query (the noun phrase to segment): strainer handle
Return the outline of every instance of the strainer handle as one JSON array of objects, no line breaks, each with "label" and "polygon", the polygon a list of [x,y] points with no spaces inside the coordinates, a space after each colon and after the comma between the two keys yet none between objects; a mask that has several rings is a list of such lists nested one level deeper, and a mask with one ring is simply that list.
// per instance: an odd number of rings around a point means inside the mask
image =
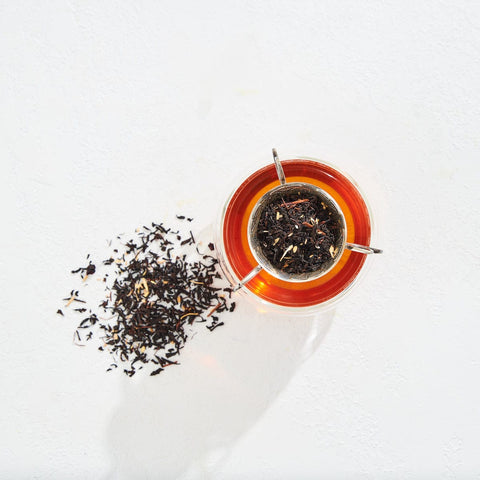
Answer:
[{"label": "strainer handle", "polygon": [[280,182],[283,186],[286,182],[286,178],[280,160],[279,160],[277,152],[275,148],[273,148],[272,151],[273,156],[276,169]]},{"label": "strainer handle", "polygon": [[360,253],[367,254],[378,254],[383,253],[383,250],[377,248],[351,243],[346,243],[345,246],[346,249]]},{"label": "strainer handle", "polygon": [[247,283],[251,280],[262,270],[262,266],[258,265],[248,273],[233,289],[233,293],[237,291],[241,288]]}]

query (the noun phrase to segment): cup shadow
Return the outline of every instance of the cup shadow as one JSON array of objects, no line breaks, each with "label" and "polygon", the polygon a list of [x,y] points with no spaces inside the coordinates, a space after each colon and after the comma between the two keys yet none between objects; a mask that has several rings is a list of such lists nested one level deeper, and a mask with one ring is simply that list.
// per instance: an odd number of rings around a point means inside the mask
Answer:
[{"label": "cup shadow", "polygon": [[180,357],[181,365],[169,368],[156,377],[144,376],[141,371],[131,379],[125,378],[122,385],[124,397],[114,413],[107,430],[107,440],[114,468],[107,478],[178,478],[188,474],[188,478],[200,478],[226,458],[237,440],[254,425],[285,387],[303,362],[317,350],[327,333],[334,317],[334,310],[308,317],[280,315],[261,313],[247,301],[239,301],[234,313],[225,316],[225,325],[211,333],[203,329],[187,343]]}]

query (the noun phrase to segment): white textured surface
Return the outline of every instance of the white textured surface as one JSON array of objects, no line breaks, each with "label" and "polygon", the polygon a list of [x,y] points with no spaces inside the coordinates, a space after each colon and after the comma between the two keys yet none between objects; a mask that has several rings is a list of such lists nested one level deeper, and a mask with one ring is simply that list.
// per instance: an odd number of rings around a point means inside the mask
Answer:
[{"label": "white textured surface", "polygon": [[[0,1],[0,136],[2,225],[0,271],[1,332],[0,337],[0,476],[4,478],[263,478],[480,478],[480,347],[479,252],[480,8],[474,1],[326,1],[46,2]],[[224,182],[232,183],[256,157],[265,162],[273,145],[281,152],[317,156],[335,163],[352,175],[365,190],[374,209],[385,255],[376,261],[364,281],[332,315],[315,321],[252,317],[245,307],[214,335],[198,335],[185,350],[182,366],[159,377],[128,379],[103,373],[104,357],[94,350],[71,347],[72,323],[53,314],[70,283],[67,271],[112,235],[183,209],[208,225],[221,203]]]}]

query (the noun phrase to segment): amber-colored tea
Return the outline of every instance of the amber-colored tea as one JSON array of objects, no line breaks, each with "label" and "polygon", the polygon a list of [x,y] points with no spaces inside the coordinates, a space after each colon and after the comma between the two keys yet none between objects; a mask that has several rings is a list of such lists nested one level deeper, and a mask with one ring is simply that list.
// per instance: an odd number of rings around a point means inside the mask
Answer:
[{"label": "amber-colored tea", "polygon": [[[260,299],[279,305],[290,307],[303,307],[321,304],[337,296],[350,286],[360,271],[365,261],[365,255],[345,250],[333,269],[318,279],[300,283],[290,282],[276,278],[263,270],[245,286]],[[245,277],[257,264],[248,242],[248,222],[253,208],[264,194],[280,184],[274,165],[268,165],[248,177],[233,194],[227,206],[222,225],[224,249],[227,262],[234,275],[239,279]],[[312,160],[300,158],[281,162],[288,182],[300,182],[316,185],[329,194],[337,203],[345,218],[347,233],[347,242],[369,245],[371,232],[370,216],[363,197],[353,183],[339,171],[328,165]]]}]

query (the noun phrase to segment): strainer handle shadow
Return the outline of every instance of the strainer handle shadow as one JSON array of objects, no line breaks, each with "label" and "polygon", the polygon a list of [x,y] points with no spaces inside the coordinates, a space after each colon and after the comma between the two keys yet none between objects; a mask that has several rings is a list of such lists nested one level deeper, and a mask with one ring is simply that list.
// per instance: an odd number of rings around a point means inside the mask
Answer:
[{"label": "strainer handle shadow", "polygon": [[364,254],[379,254],[383,253],[383,250],[376,248],[357,244],[351,243],[345,243],[345,248],[352,251]]}]

